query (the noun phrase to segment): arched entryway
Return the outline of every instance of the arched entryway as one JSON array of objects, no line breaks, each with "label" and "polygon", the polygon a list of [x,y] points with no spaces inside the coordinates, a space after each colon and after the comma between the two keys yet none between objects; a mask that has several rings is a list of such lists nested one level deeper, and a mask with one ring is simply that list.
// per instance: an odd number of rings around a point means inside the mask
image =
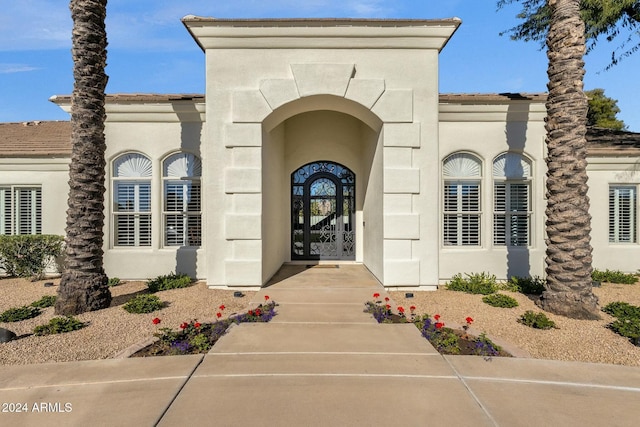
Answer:
[{"label": "arched entryway", "polygon": [[291,260],[355,260],[355,231],[355,174],[349,169],[341,164],[329,161],[316,161],[302,166],[291,175]]}]

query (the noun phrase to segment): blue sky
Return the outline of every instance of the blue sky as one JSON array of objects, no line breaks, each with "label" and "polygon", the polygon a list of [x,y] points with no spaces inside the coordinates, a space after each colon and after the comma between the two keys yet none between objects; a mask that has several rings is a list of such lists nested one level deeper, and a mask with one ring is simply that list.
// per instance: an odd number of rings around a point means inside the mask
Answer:
[{"label": "blue sky", "polygon": [[[109,0],[107,26],[109,44],[107,73],[109,77],[107,93],[204,93],[204,55],[180,22],[180,18],[189,14],[225,18],[332,17],[383,18],[411,18],[428,19],[458,17],[462,19],[462,25],[440,55],[440,91],[448,93],[546,92],[546,56],[537,44],[512,41],[498,33],[516,25],[517,6],[496,11],[496,0],[233,0]],[[70,94],[73,86],[70,41],[72,24],[67,0],[0,0],[0,123],[34,120],[68,120],[68,115],[47,100],[51,95]],[[604,71],[614,46],[603,41],[586,58],[585,89],[604,88],[607,95],[617,100],[622,112],[619,116],[631,130],[640,132],[640,86],[636,83],[640,62],[640,52],[608,71]]]}]

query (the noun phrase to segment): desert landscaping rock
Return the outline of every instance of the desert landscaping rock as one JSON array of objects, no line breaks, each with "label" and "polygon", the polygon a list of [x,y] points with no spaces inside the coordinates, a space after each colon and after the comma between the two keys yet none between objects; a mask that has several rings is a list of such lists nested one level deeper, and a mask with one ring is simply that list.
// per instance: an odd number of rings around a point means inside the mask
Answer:
[{"label": "desert landscaping rock", "polygon": [[0,343],[5,343],[11,341],[15,339],[17,335],[12,331],[4,328],[0,328]]}]

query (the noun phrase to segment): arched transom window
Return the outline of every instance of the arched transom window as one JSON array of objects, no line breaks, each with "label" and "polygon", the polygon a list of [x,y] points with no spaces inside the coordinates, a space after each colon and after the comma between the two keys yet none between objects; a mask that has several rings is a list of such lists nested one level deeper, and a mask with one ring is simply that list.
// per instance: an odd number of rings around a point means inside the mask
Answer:
[{"label": "arched transom window", "polygon": [[493,163],[494,196],[493,231],[493,244],[497,246],[529,246],[531,242],[531,187],[532,169],[530,160],[518,153],[503,153],[496,158]]},{"label": "arched transom window", "polygon": [[443,245],[448,246],[479,246],[481,242],[481,207],[480,198],[481,191],[482,162],[475,156],[468,153],[456,153],[447,157],[443,163],[443,199],[444,212],[443,217]]},{"label": "arched transom window", "polygon": [[202,241],[201,200],[201,184],[200,179],[202,170],[200,158],[190,153],[177,153],[168,157],[163,163],[163,199],[163,212],[164,246],[200,246]]},{"label": "arched transom window", "polygon": [[117,246],[151,246],[151,187],[152,165],[149,158],[139,153],[129,153],[120,156],[114,160],[112,178],[113,200],[112,211],[114,227],[113,244]]}]

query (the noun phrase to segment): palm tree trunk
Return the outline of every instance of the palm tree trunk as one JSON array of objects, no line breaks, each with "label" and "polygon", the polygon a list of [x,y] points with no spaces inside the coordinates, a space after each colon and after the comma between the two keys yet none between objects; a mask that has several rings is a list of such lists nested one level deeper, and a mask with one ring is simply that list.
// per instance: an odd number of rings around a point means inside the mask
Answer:
[{"label": "palm tree trunk", "polygon": [[586,166],[586,122],[588,103],[583,88],[585,41],[585,25],[580,17],[580,0],[547,0],[553,14],[547,40],[549,65],[547,70],[549,76],[546,126],[548,154],[546,226],[547,236],[546,267],[547,277],[547,287],[538,303],[545,310],[572,318],[599,319],[596,296],[592,293],[592,248],[590,242],[591,231]]},{"label": "palm tree trunk", "polygon": [[103,269],[103,250],[105,155],[104,121],[105,117],[105,90],[108,78],[105,73],[107,42],[105,24],[107,0],[70,0],[70,8],[74,24],[72,38],[73,43],[72,52],[74,64],[74,86],[71,103],[72,144],[66,234],[66,265],[63,272],[55,310],[59,314],[70,315],[109,307],[111,296],[108,286],[108,279]]}]

